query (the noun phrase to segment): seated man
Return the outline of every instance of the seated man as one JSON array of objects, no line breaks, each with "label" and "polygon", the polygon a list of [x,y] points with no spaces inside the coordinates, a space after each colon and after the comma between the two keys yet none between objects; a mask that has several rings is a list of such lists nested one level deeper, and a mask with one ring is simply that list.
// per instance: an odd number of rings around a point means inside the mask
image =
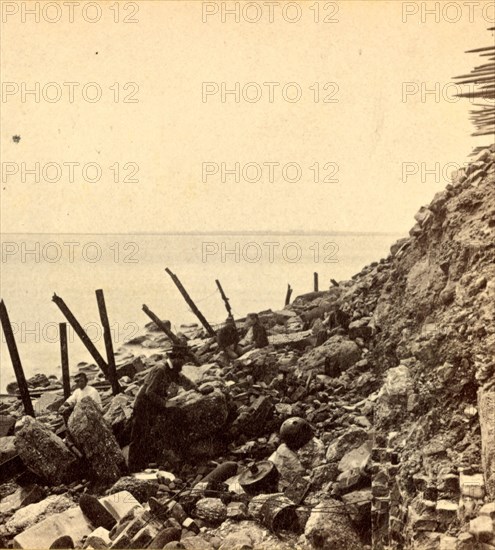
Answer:
[{"label": "seated man", "polygon": [[269,343],[266,330],[259,319],[259,316],[255,313],[249,313],[246,318],[246,325],[248,328],[248,332],[239,344],[239,348],[242,354],[253,349],[267,347]]},{"label": "seated man", "polygon": [[239,335],[233,317],[229,315],[226,320],[225,325],[218,331],[217,336],[217,341],[219,349],[223,351],[227,354],[229,358],[234,359],[237,357],[236,349],[239,342]]},{"label": "seated man", "polygon": [[66,423],[76,404],[80,402],[85,397],[90,397],[95,403],[101,412],[102,404],[100,396],[96,388],[88,385],[88,379],[86,373],[80,373],[75,376],[76,388],[72,394],[62,405],[59,410]]},{"label": "seated man", "polygon": [[173,432],[173,416],[175,408],[167,403],[167,392],[172,383],[178,384],[187,390],[196,388],[196,385],[180,372],[185,362],[182,351],[174,348],[164,363],[156,366],[149,372],[135,399],[132,422],[131,441],[129,447],[129,454],[128,463],[130,471],[138,471],[146,467],[155,457],[151,438],[153,429],[158,415],[165,415],[171,426],[171,432]]}]

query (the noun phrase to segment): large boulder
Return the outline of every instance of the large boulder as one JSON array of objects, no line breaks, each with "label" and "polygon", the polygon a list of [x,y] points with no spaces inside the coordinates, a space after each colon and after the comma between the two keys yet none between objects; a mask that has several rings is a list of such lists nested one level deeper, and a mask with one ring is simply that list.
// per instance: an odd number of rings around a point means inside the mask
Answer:
[{"label": "large boulder", "polygon": [[321,374],[325,373],[325,369],[329,365],[338,372],[345,371],[357,362],[361,356],[361,351],[358,345],[353,341],[345,337],[339,335],[335,335],[322,344],[300,358],[298,365],[300,369],[304,371],[313,370]]},{"label": "large boulder", "polygon": [[113,434],[93,400],[86,396],[77,404],[68,421],[69,432],[78,447],[83,453],[88,461],[95,478],[101,483],[106,484],[112,483],[119,479],[126,468],[124,456]]},{"label": "large boulder", "polygon": [[326,499],[318,504],[312,511],[305,528],[305,535],[314,548],[321,549],[358,550],[362,550],[363,545],[359,537],[354,529],[348,516],[345,512],[346,505],[333,499]]},{"label": "large boulder", "polygon": [[23,418],[23,427],[15,434],[15,447],[21,459],[29,470],[55,485],[68,482],[74,479],[76,472],[77,460],[61,439],[47,428],[48,427],[29,416]]},{"label": "large boulder", "polygon": [[226,396],[220,391],[216,390],[206,396],[193,390],[189,390],[169,400],[170,406],[177,407],[180,413],[176,415],[177,422],[175,427],[177,431],[186,434],[189,439],[199,439],[216,433],[224,427],[228,416],[228,412]]}]

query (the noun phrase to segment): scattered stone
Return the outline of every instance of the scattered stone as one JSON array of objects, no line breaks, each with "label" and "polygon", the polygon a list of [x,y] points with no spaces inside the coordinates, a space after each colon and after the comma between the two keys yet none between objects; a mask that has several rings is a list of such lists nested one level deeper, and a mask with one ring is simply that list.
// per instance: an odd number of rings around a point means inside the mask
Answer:
[{"label": "scattered stone", "polygon": [[65,398],[58,392],[45,392],[35,401],[33,403],[33,407],[37,416],[57,411],[64,402]]},{"label": "scattered stone", "polygon": [[281,478],[287,482],[289,482],[297,475],[304,475],[306,471],[296,453],[287,447],[286,443],[282,443],[272,455],[267,459],[270,461],[276,466]]},{"label": "scattered stone", "polygon": [[470,521],[469,526],[469,532],[480,542],[488,542],[493,538],[494,532],[493,522],[490,517],[486,516],[480,516]]},{"label": "scattered stone", "polygon": [[227,505],[227,518],[238,521],[243,520],[248,518],[248,509],[245,503],[241,502],[232,502]]},{"label": "scattered stone", "polygon": [[1,499],[0,506],[0,513],[10,513],[15,511],[22,507],[38,502],[44,498],[45,498],[46,494],[44,489],[38,485],[33,485],[31,486],[18,488],[15,492]]},{"label": "scattered stone", "polygon": [[203,537],[199,536],[194,536],[192,537],[188,537],[181,540],[181,545],[182,543],[184,549],[189,550],[214,550],[213,546]]},{"label": "scattered stone", "polygon": [[94,495],[83,494],[79,501],[79,505],[83,513],[95,527],[102,527],[109,531],[113,528],[116,523],[116,519],[114,517],[100,501]]},{"label": "scattered stone", "polygon": [[493,520],[491,521],[495,520],[495,502],[491,502],[491,503],[484,504],[480,509],[479,511],[479,515],[482,516],[487,516],[489,517]]},{"label": "scattered stone", "polygon": [[367,441],[357,448],[350,451],[343,456],[339,462],[338,467],[341,472],[344,472],[348,470],[358,468],[356,469],[364,470],[367,466],[371,457],[372,443],[371,441]]},{"label": "scattered stone", "polygon": [[351,450],[358,447],[366,442],[369,437],[368,433],[364,430],[357,428],[353,428],[338,438],[329,445],[326,455],[326,460],[329,462],[339,462],[345,454]]},{"label": "scattered stone", "polygon": [[159,550],[163,549],[168,543],[175,541],[179,541],[181,536],[181,528],[167,527],[159,532],[147,547],[151,549]]},{"label": "scattered stone", "polygon": [[213,525],[217,525],[223,522],[227,517],[227,507],[219,498],[202,498],[196,503],[195,514],[196,517],[203,520],[209,524]]},{"label": "scattered stone", "polygon": [[0,438],[14,435],[15,418],[9,415],[4,414],[0,414]]},{"label": "scattered stone", "polygon": [[12,458],[17,455],[17,450],[15,444],[15,436],[6,436],[0,438],[0,464]]},{"label": "scattered stone", "polygon": [[467,475],[463,473],[461,473],[459,480],[461,495],[467,497],[480,499],[484,497],[485,493],[485,484],[484,479],[482,474]]},{"label": "scattered stone", "polygon": [[93,548],[94,550],[98,550],[108,548],[111,544],[111,540],[109,536],[109,531],[103,527],[99,527],[89,534],[84,544],[83,548]]},{"label": "scattered stone", "polygon": [[69,535],[62,535],[53,542],[49,548],[51,549],[49,550],[56,549],[71,549],[75,548],[73,538]]},{"label": "scattered stone", "polygon": [[107,492],[108,495],[125,491],[126,491],[133,495],[138,502],[143,503],[147,501],[152,497],[156,496],[158,489],[158,483],[155,481],[139,479],[131,476],[124,476],[117,481]]},{"label": "scattered stone", "polygon": [[116,521],[120,521],[129,516],[138,515],[144,511],[143,506],[136,500],[132,494],[127,491],[124,491],[112,494],[99,499],[100,503],[112,514]]}]

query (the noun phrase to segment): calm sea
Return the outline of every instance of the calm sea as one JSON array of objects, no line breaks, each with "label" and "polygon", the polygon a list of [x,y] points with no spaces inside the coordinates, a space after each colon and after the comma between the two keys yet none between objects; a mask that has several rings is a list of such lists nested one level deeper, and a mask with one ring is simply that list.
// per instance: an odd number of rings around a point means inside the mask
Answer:
[{"label": "calm sea", "polygon": [[[0,294],[7,307],[15,334],[21,359],[27,376],[40,372],[60,375],[60,357],[58,323],[66,320],[51,299],[54,293],[62,297],[104,356],[104,345],[95,295],[95,289],[103,289],[116,350],[126,340],[138,334],[149,320],[140,309],[144,303],[162,318],[169,318],[177,331],[181,323],[198,322],[164,269],[169,268],[177,275],[201,311],[212,324],[222,322],[227,314],[214,281],[219,279],[237,317],[252,311],[283,308],[288,283],[293,287],[293,297],[313,290],[313,273],[318,272],[320,289],[329,288],[331,278],[338,280],[348,279],[366,265],[388,255],[390,245],[402,235],[382,234],[252,234],[198,234],[40,235],[4,234],[1,240],[1,269]],[[0,391],[15,378],[2,331],[0,347]],[[69,327],[69,353],[71,365],[92,359]]]}]

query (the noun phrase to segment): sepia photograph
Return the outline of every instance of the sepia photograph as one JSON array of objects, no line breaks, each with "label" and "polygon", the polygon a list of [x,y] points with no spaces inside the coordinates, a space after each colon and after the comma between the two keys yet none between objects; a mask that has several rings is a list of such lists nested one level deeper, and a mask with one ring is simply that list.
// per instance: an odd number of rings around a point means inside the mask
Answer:
[{"label": "sepia photograph", "polygon": [[0,0],[0,549],[305,550],[495,550],[495,0]]}]

